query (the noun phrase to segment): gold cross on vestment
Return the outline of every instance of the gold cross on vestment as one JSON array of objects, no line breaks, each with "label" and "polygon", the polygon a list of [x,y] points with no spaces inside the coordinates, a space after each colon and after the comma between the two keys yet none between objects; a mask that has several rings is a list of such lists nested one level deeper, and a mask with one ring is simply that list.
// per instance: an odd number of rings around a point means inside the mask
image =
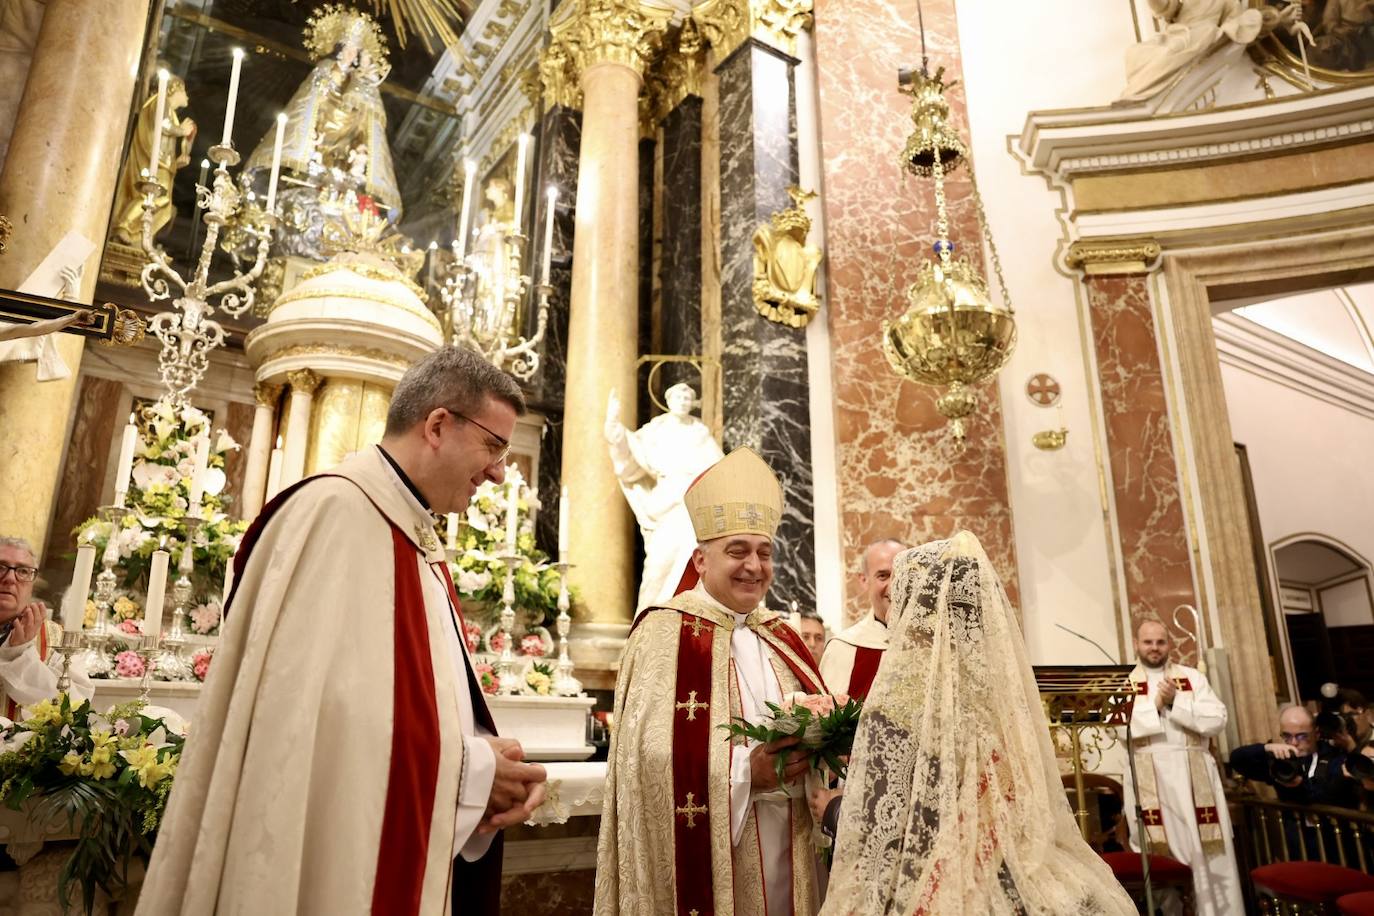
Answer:
[{"label": "gold cross on vestment", "polygon": [[1202,807],[1198,809],[1198,820],[1205,824],[1209,824],[1217,822],[1217,816],[1215,807]]},{"label": "gold cross on vestment", "polygon": [[686,805],[675,808],[675,814],[687,817],[687,828],[695,828],[695,817],[699,814],[704,814],[708,812],[708,807],[704,805],[694,805],[694,793],[688,792],[686,795]]},{"label": "gold cross on vestment", "polygon": [[691,630],[694,638],[698,638],[702,629],[705,629],[710,625],[705,623],[698,617],[694,615],[687,615],[688,620],[684,623],[684,627]]},{"label": "gold cross on vestment", "polygon": [[675,703],[675,709],[684,709],[688,712],[686,717],[688,721],[695,721],[695,714],[698,709],[709,710],[710,704],[707,702],[698,702],[696,699],[697,695],[697,691],[693,690],[689,692],[687,701]]}]

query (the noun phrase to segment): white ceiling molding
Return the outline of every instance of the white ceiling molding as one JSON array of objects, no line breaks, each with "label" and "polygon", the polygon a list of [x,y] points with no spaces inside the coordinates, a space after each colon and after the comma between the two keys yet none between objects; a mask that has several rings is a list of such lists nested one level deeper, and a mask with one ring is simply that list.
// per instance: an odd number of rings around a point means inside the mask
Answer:
[{"label": "white ceiling molding", "polygon": [[1361,370],[1244,318],[1231,314],[1221,314],[1212,319],[1217,349],[1222,364],[1240,369],[1369,419],[1374,419],[1374,374]]}]

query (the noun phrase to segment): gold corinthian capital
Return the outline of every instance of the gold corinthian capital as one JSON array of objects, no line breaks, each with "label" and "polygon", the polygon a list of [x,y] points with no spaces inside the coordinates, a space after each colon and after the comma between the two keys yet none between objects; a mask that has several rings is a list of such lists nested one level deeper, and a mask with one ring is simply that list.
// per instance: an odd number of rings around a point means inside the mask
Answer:
[{"label": "gold corinthian capital", "polygon": [[541,57],[541,78],[550,96],[556,99],[574,99],[583,72],[594,65],[612,63],[627,67],[642,77],[646,66],[656,53],[659,43],[672,15],[670,11],[644,8],[635,0],[569,0],[560,7],[562,14],[550,28],[552,41]]},{"label": "gold corinthian capital", "polygon": [[813,0],[705,0],[693,7],[692,14],[715,53],[715,61],[721,62],[751,37],[789,55],[795,55],[797,35],[813,25]]}]

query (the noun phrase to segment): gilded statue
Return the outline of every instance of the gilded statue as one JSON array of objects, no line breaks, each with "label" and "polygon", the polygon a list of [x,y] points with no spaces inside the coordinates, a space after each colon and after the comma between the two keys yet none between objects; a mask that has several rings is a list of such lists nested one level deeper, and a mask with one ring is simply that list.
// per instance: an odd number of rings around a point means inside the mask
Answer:
[{"label": "gilded statue", "polygon": [[[375,20],[363,13],[333,3],[314,12],[306,28],[303,42],[314,65],[311,74],[298,88],[287,105],[281,164],[281,173],[308,180],[314,171],[333,170],[350,178],[358,195],[365,195],[395,222],[400,218],[402,204],[386,135],[387,121],[379,88],[390,72],[384,35]],[[245,172],[254,181],[270,172],[275,126],[258,144],[246,163]]]},{"label": "gilded statue", "polygon": [[[162,137],[155,179],[163,189],[153,203],[152,233],[154,237],[171,221],[173,214],[171,191],[176,172],[188,164],[197,129],[195,121],[177,113],[189,104],[185,83],[180,77],[173,75],[168,78]],[[157,95],[155,91],[141,106],[130,147],[122,171],[117,191],[113,236],[120,243],[136,247],[141,246],[142,228],[145,196],[139,186],[149,161],[156,126],[155,122]]]},{"label": "gilded statue", "polygon": [[794,187],[787,189],[794,205],[773,215],[769,223],[760,225],[753,235],[754,255],[753,297],[758,311],[771,320],[797,328],[804,327],[818,311],[820,304],[816,289],[816,272],[821,259],[821,250],[806,243],[811,224],[803,206],[816,195]]},{"label": "gilded statue", "polygon": [[518,266],[512,263],[514,253],[508,237],[517,230],[514,224],[514,205],[510,181],[503,177],[494,177],[488,181],[484,189],[486,204],[484,208],[485,219],[477,232],[468,261],[473,279],[474,313],[485,330],[484,339],[494,339],[497,334],[508,334],[515,326],[515,316],[508,314],[508,291],[515,291],[512,286],[512,272]]}]

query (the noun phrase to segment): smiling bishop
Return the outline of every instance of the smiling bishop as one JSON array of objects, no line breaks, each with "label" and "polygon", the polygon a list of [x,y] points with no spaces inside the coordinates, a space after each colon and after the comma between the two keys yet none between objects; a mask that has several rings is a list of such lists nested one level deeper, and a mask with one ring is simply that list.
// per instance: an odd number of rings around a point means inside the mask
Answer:
[{"label": "smiling bishop", "polygon": [[[766,463],[755,452],[742,447],[716,463],[696,480],[684,497],[698,543],[678,594],[662,606],[648,608],[638,617],[628,641],[616,688],[615,721],[599,844],[595,912],[599,914],[715,914],[814,913],[818,893],[810,837],[812,824],[799,781],[808,764],[796,751],[794,738],[766,744],[732,743],[721,727],[737,716],[758,723],[791,692],[825,692],[807,649],[782,616],[762,606],[773,577],[773,540],[783,511],[781,487]],[[776,764],[785,756],[781,786]]]}]

